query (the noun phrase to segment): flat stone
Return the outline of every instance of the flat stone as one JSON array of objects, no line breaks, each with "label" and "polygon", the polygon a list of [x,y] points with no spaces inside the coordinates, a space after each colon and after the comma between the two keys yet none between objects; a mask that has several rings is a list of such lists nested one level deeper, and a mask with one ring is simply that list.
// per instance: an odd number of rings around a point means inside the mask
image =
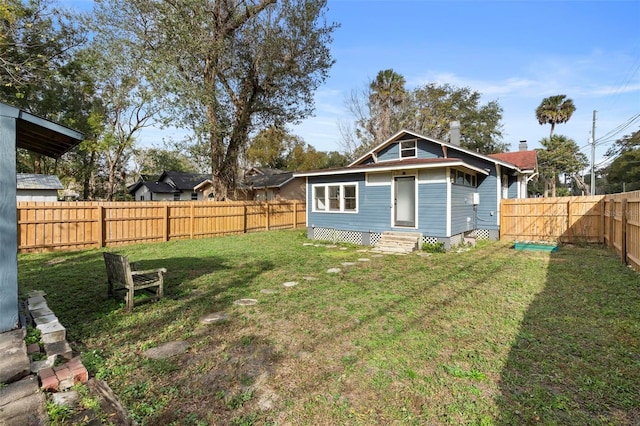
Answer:
[{"label": "flat stone", "polygon": [[324,246],[327,248],[336,248],[339,246],[332,244]]},{"label": "flat stone", "polygon": [[263,294],[274,294],[278,293],[278,290],[272,289],[262,289],[260,292]]},{"label": "flat stone", "polygon": [[36,297],[38,296],[43,297],[47,295],[47,293],[41,290],[31,290],[30,292],[29,290],[28,297],[31,298]]},{"label": "flat stone", "polygon": [[222,312],[218,312],[214,313],[208,314],[202,317],[201,316],[200,322],[204,324],[211,324],[224,322],[228,320],[228,316],[226,313]]},{"label": "flat stone", "polygon": [[418,256],[423,257],[429,257],[433,254],[425,252],[424,252],[421,252],[417,253]]},{"label": "flat stone", "polygon": [[45,351],[48,357],[59,355],[68,360],[73,358],[72,350],[70,346],[66,340],[63,340],[58,342],[52,343],[45,343],[44,346]]},{"label": "flat stone", "polygon": [[28,298],[27,303],[28,308],[30,311],[35,309],[48,308],[46,300],[43,296],[36,296],[34,297]]},{"label": "flat stone", "polygon": [[248,306],[257,304],[259,302],[255,299],[250,299],[247,298],[243,299],[239,299],[233,302],[234,304],[244,306]]},{"label": "flat stone", "polygon": [[42,339],[43,343],[55,343],[66,339],[66,331],[65,327],[61,325],[59,321],[54,321],[54,322],[38,325],[36,328],[41,331]]},{"label": "flat stone", "polygon": [[346,247],[342,247],[338,250],[345,251],[349,249]]},{"label": "flat stone", "polygon": [[298,285],[298,282],[296,281],[291,281],[281,284],[285,287],[293,287]]},{"label": "flat stone", "polygon": [[34,318],[37,316],[41,316],[54,315],[54,313],[50,308],[46,307],[44,307],[37,309],[33,309],[29,311]]},{"label": "flat stone", "polygon": [[333,274],[336,273],[340,273],[341,271],[341,269],[339,268],[329,268],[328,270],[327,268],[327,273]]},{"label": "flat stone", "polygon": [[382,254],[373,254],[372,257],[376,258],[380,258],[385,256]]},{"label": "flat stone", "polygon": [[27,354],[26,345],[24,341],[25,333],[23,329],[0,333],[0,383],[12,383],[30,374],[30,361]]},{"label": "flat stone", "polygon": [[342,266],[347,267],[356,265],[356,263],[354,262],[341,262]]},{"label": "flat stone", "polygon": [[44,394],[39,391],[37,378],[33,374],[19,381],[0,388],[0,424],[9,426],[28,425],[40,425],[49,424],[46,412],[46,399]]},{"label": "flat stone", "polygon": [[370,262],[370,259],[368,258],[359,258],[358,261],[361,262]]},{"label": "flat stone", "polygon": [[44,360],[34,361],[30,363],[30,369],[32,373],[36,374],[40,371],[46,368],[52,368],[55,364],[55,363],[57,356],[51,356]]},{"label": "flat stone", "polygon": [[51,323],[58,320],[57,317],[53,314],[49,314],[51,315],[44,315],[34,316],[34,321],[36,325],[40,325],[44,324]]},{"label": "flat stone", "polygon": [[77,391],[67,391],[63,392],[54,393],[51,395],[52,399],[52,403],[56,405],[61,406],[73,408],[78,405],[79,399],[79,395]]},{"label": "flat stone", "polygon": [[359,249],[357,250],[356,251],[356,252],[363,253],[369,252],[369,250],[367,249]]},{"label": "flat stone", "polygon": [[304,276],[303,279],[309,281],[316,281],[318,278],[311,276]]},{"label": "flat stone", "polygon": [[180,354],[185,352],[189,348],[189,344],[184,341],[174,341],[165,343],[157,347],[148,349],[144,353],[145,356],[150,359],[163,359],[172,357]]},{"label": "flat stone", "polygon": [[307,242],[303,243],[303,246],[311,246],[315,245],[312,243]]}]

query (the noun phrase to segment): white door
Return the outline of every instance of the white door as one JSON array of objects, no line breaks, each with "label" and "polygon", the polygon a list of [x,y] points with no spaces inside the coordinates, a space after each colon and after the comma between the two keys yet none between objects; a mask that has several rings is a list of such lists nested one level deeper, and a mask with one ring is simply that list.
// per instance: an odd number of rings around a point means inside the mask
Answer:
[{"label": "white door", "polygon": [[416,204],[415,197],[415,176],[402,176],[394,178],[394,226],[415,227],[415,208]]}]

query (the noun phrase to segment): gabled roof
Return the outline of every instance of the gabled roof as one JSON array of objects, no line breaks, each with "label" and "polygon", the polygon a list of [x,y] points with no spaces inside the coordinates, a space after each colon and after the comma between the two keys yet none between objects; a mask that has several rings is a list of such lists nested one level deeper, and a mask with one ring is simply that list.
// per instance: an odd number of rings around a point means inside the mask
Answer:
[{"label": "gabled roof", "polygon": [[452,151],[458,151],[480,159],[506,167],[514,169],[519,168],[512,163],[496,158],[481,154],[477,152],[466,149],[459,146],[426,136],[420,134],[409,130],[403,129],[392,136],[384,142],[375,147],[365,154],[351,163],[348,167],[355,166],[368,158],[373,157],[375,153],[392,144],[398,141],[402,136],[409,135],[435,143],[445,147],[450,154],[455,157]]},{"label": "gabled roof", "polygon": [[492,154],[489,155],[490,157],[505,161],[515,165],[519,168],[524,171],[534,171],[537,167],[537,152],[534,150],[529,150],[525,151],[519,151],[502,153]]},{"label": "gabled roof", "polygon": [[341,168],[327,169],[323,169],[305,172],[295,173],[294,177],[327,175],[336,174],[342,174],[359,173],[363,171],[374,171],[378,172],[391,171],[399,169],[421,169],[447,167],[457,167],[470,170],[481,174],[488,175],[488,171],[469,164],[460,159],[454,158],[435,158],[423,159],[413,158],[404,160],[362,164]]},{"label": "gabled roof", "polygon": [[19,173],[16,175],[17,189],[22,190],[30,189],[45,190],[60,190],[65,189],[56,175],[33,174]]},{"label": "gabled roof", "polygon": [[256,170],[259,172],[255,174],[245,175],[244,184],[249,187],[258,188],[266,188],[281,187],[291,180],[293,179],[293,172],[274,169],[254,168],[249,171]]},{"label": "gabled roof", "polygon": [[166,182],[168,178],[174,184],[177,189],[182,190],[189,191],[193,191],[195,187],[210,177],[210,175],[197,173],[180,172],[172,171],[164,171],[158,180],[160,182]]}]

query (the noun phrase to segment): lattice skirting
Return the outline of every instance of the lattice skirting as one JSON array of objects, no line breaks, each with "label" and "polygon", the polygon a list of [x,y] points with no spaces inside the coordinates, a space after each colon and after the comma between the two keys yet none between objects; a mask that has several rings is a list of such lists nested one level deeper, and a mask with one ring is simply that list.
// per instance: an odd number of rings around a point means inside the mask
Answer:
[{"label": "lattice skirting", "polygon": [[353,244],[362,245],[362,232],[352,231],[339,230],[327,228],[313,228],[313,239],[318,240],[330,241],[334,242],[344,242]]},{"label": "lattice skirting", "polygon": [[425,244],[435,244],[439,241],[437,237],[427,236],[423,236],[422,239],[422,243]]},{"label": "lattice skirting", "polygon": [[488,230],[479,229],[475,231],[476,233],[476,239],[479,240],[489,240],[490,238],[490,234],[489,230]]}]

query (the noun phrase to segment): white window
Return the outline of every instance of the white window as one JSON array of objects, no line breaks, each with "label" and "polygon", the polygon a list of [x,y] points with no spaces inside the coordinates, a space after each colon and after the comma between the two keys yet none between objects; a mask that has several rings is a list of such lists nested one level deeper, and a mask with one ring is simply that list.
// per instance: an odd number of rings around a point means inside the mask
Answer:
[{"label": "white window", "polygon": [[326,190],[325,186],[314,186],[314,211],[326,211],[326,200],[325,198]]},{"label": "white window", "polygon": [[192,192],[191,195],[191,200],[198,200],[198,196],[197,192]]},{"label": "white window", "polygon": [[401,141],[400,144],[400,158],[413,158],[417,157],[417,155],[416,140],[412,140],[408,141]]},{"label": "white window", "polygon": [[451,183],[459,185],[467,186],[472,187],[477,187],[477,179],[476,175],[471,174],[460,171],[461,170],[451,169]]},{"label": "white window", "polygon": [[313,211],[346,212],[357,213],[357,198],[358,192],[356,183],[335,183],[337,184],[313,185]]}]

